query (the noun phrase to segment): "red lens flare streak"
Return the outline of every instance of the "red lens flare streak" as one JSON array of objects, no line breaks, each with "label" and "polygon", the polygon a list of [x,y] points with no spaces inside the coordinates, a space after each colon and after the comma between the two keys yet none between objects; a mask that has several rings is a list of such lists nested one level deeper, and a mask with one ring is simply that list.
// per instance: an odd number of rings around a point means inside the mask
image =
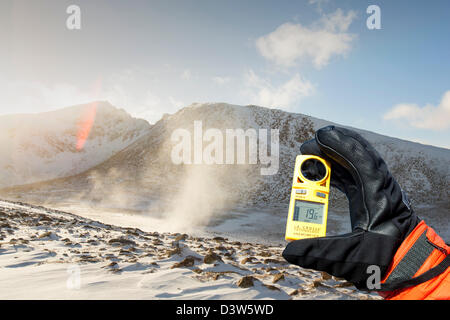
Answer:
[{"label": "red lens flare streak", "polygon": [[78,125],[77,138],[76,148],[78,152],[79,151],[82,150],[86,141],[89,136],[90,131],[95,120],[96,111],[97,107],[97,102],[94,102],[88,106],[81,119]]},{"label": "red lens flare streak", "polygon": [[[88,105],[84,111],[82,115],[78,124],[76,148],[77,151],[81,151],[83,149],[87,139],[88,139],[90,132],[94,123],[97,110],[98,100]],[[99,78],[96,82],[94,86],[94,96],[97,97],[100,91],[101,85],[101,79]]]}]

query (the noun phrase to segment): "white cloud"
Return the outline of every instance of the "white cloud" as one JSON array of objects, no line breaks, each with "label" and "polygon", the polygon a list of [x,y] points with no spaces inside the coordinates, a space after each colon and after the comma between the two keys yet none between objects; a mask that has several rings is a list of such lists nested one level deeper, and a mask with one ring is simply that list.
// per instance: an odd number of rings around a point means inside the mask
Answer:
[{"label": "white cloud", "polygon": [[230,82],[231,80],[231,78],[229,77],[225,77],[217,76],[212,78],[212,81],[216,83],[216,84],[223,85]]},{"label": "white cloud", "polygon": [[313,24],[313,28],[317,29],[317,30],[321,29],[325,31],[337,33],[343,33],[347,31],[350,25],[356,17],[356,12],[351,10],[345,15],[340,8],[333,13],[323,15],[318,21]]},{"label": "white cloud", "polygon": [[256,47],[262,56],[272,62],[280,66],[287,67],[295,66],[298,62],[312,62],[316,68],[321,68],[328,64],[330,60],[333,56],[341,56],[347,54],[351,48],[351,44],[355,37],[354,34],[347,33],[348,28],[356,16],[355,11],[350,11],[345,15],[341,9],[339,9],[333,13],[324,15],[309,27],[306,27],[300,24],[286,23],[280,26],[274,31],[256,40]]},{"label": "white cloud", "polygon": [[245,74],[246,96],[250,99],[250,103],[268,107],[291,108],[303,98],[311,95],[314,91],[314,87],[310,82],[305,80],[298,74],[296,74],[290,79],[281,85],[275,86],[269,81],[260,77],[251,70]]},{"label": "white cloud", "polygon": [[402,103],[396,105],[383,116],[384,120],[397,120],[416,128],[435,130],[436,131],[450,129],[450,90],[445,92],[440,103],[436,106],[428,104],[423,107],[421,107],[416,104]]},{"label": "white cloud", "polygon": [[190,80],[192,77],[192,73],[189,69],[185,69],[181,75],[181,78],[185,80]]}]

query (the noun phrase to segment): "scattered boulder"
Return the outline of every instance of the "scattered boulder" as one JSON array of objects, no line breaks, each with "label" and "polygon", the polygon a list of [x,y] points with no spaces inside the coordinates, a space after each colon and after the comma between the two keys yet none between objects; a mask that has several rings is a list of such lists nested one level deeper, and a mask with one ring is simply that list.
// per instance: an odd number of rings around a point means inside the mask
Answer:
[{"label": "scattered boulder", "polygon": [[289,293],[290,296],[294,296],[299,294],[299,291],[300,290],[296,289]]},{"label": "scattered boulder", "polygon": [[178,241],[183,241],[187,239],[188,237],[188,235],[186,234],[181,234],[179,235],[173,240]]},{"label": "scattered boulder", "polygon": [[118,244],[124,246],[129,245],[136,246],[136,242],[132,240],[124,238],[115,238],[108,241],[109,244]]},{"label": "scattered boulder", "polygon": [[211,279],[215,281],[219,279],[220,273],[211,273],[209,276]]},{"label": "scattered boulder", "polygon": [[90,263],[98,262],[101,260],[93,256],[89,255],[81,255],[79,258],[79,262],[92,262]]},{"label": "scattered boulder", "polygon": [[265,259],[264,260],[264,264],[274,263],[277,264],[286,264],[286,261],[279,260],[275,259],[267,258]]},{"label": "scattered boulder", "polygon": [[250,276],[245,276],[238,280],[237,285],[238,287],[242,288],[246,288],[254,286],[254,277]]},{"label": "scattered boulder", "polygon": [[138,229],[127,229],[126,233],[130,235],[137,236],[139,236],[138,230],[141,231]]},{"label": "scattered boulder", "polygon": [[52,232],[48,231],[49,232],[45,232],[38,236],[38,239],[49,238],[52,236]]},{"label": "scattered boulder", "polygon": [[290,296],[301,295],[309,293],[304,289],[302,288],[299,288],[294,290],[290,293],[289,294]]},{"label": "scattered boulder", "polygon": [[171,269],[175,268],[190,267],[194,266],[195,262],[195,261],[194,257],[190,256],[187,256],[183,261],[176,263],[175,264],[171,266]]},{"label": "scattered boulder", "polygon": [[322,271],[321,273],[322,277],[322,279],[326,281],[327,280],[329,280],[333,277],[327,273]]},{"label": "scattered boulder", "polygon": [[247,257],[241,260],[241,264],[252,263],[255,258],[251,256],[250,256],[248,257]]},{"label": "scattered boulder", "polygon": [[269,257],[273,255],[268,251],[263,251],[258,254],[263,257]]},{"label": "scattered boulder", "polygon": [[122,248],[119,252],[119,256],[120,255],[130,256],[134,254],[131,252],[131,251],[123,249]]},{"label": "scattered boulder", "polygon": [[347,281],[342,281],[344,282],[340,282],[335,285],[334,284],[334,288],[342,288],[349,287],[353,286],[353,284]]},{"label": "scattered boulder", "polygon": [[278,274],[279,272],[279,270],[275,268],[271,267],[267,267],[265,270],[266,273],[273,274]]},{"label": "scattered boulder", "polygon": [[167,257],[170,257],[176,254],[180,255],[182,251],[183,250],[179,247],[177,247],[171,250],[167,250],[166,252],[167,254]]},{"label": "scattered boulder", "polygon": [[215,262],[216,261],[222,261],[221,257],[215,253],[214,252],[210,252],[205,256],[203,261],[207,264],[211,264]]},{"label": "scattered boulder", "polygon": [[284,274],[280,273],[278,274],[276,274],[273,278],[272,283],[277,283],[278,281],[285,280],[285,278]]},{"label": "scattered boulder", "polygon": [[113,273],[121,273],[122,271],[122,269],[118,268],[110,268],[109,271]]},{"label": "scattered boulder", "polygon": [[150,257],[154,256],[154,253],[149,252],[145,252],[147,253],[141,255],[141,257]]},{"label": "scattered boulder", "polygon": [[171,244],[172,247],[179,247],[180,246],[179,241],[172,241]]},{"label": "scattered boulder", "polygon": [[321,287],[319,286],[324,286],[322,282],[322,279],[318,279],[314,280],[312,284],[310,285],[314,288]]},{"label": "scattered boulder", "polygon": [[53,220],[52,219],[45,215],[41,214],[40,216],[39,214],[39,221],[45,221],[49,222]]},{"label": "scattered boulder", "polygon": [[111,268],[118,268],[118,266],[119,266],[117,262],[111,262],[111,263],[106,266],[106,267]]}]

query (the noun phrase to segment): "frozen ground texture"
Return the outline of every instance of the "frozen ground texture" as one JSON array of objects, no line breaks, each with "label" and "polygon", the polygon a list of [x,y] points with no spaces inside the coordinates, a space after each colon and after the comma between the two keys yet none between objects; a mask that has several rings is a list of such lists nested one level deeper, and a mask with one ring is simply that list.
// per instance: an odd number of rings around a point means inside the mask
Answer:
[{"label": "frozen ground texture", "polygon": [[19,203],[0,201],[0,299],[234,299],[238,300],[251,299],[380,299],[377,295],[360,292],[347,282],[316,271],[308,270],[287,264],[281,256],[282,247],[235,241],[220,237],[211,238],[191,236],[186,234],[143,231],[139,229],[114,226],[60,211]]}]

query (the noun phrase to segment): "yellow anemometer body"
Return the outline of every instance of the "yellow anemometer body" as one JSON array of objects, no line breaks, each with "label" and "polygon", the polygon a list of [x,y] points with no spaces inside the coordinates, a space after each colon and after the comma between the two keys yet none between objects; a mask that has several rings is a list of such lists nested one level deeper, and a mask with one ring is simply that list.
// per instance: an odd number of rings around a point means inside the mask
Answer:
[{"label": "yellow anemometer body", "polygon": [[[285,239],[289,241],[308,238],[321,237],[326,235],[326,231],[331,170],[330,165],[327,161],[319,157],[311,155],[298,155],[296,159],[290,201],[288,217],[286,227]],[[313,181],[304,176],[304,170],[305,165],[310,165],[313,163],[322,170],[319,170],[321,174],[319,178],[315,177]]]}]

